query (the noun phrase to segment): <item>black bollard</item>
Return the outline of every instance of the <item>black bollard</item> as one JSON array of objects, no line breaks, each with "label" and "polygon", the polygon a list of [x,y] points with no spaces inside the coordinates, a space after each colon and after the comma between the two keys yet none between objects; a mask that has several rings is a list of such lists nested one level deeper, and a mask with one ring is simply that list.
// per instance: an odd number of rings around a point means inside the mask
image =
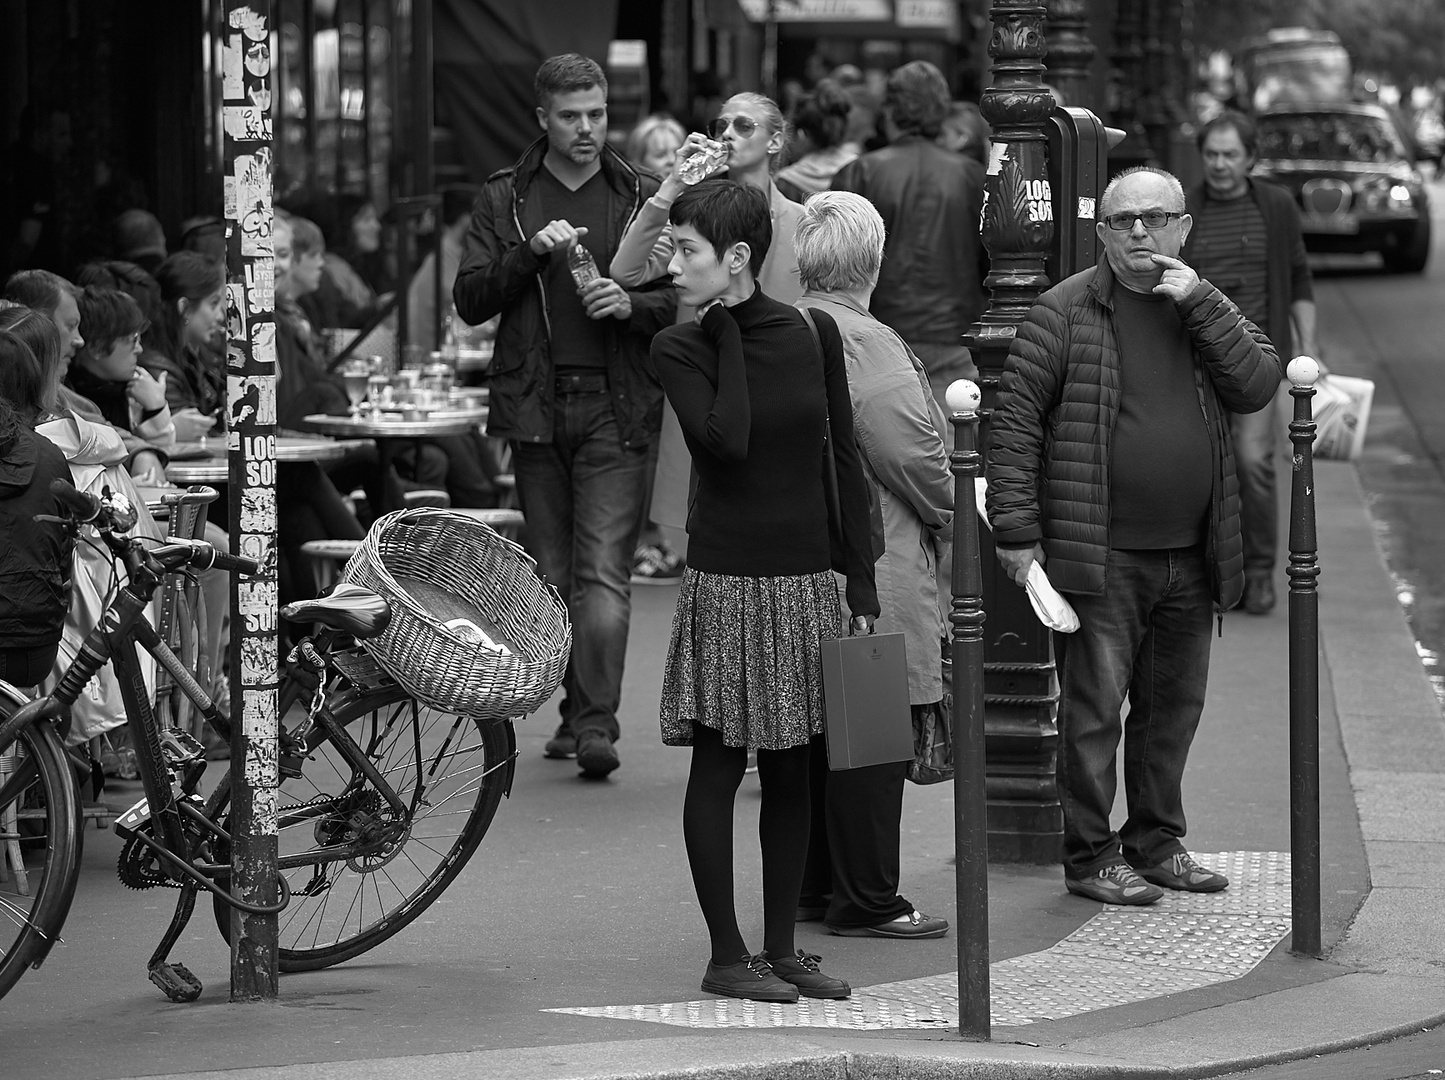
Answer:
[{"label": "black bollard", "polygon": [[1321,957],[1321,858],[1319,818],[1319,739],[1317,547],[1313,476],[1313,445],[1316,429],[1312,416],[1312,400],[1319,369],[1315,360],[1301,355],[1287,365],[1295,411],[1289,430],[1293,449],[1289,545],[1289,653],[1292,928],[1291,951],[1301,956]]},{"label": "black bollard", "polygon": [[950,384],[946,396],[954,432],[954,450],[950,458],[955,487],[951,621],[952,627],[952,737],[954,761],[956,896],[960,1034],[968,1039],[989,1040],[991,1023],[988,918],[988,838],[985,784],[983,600],[975,484],[982,465],[977,446],[980,388],[966,379]]}]

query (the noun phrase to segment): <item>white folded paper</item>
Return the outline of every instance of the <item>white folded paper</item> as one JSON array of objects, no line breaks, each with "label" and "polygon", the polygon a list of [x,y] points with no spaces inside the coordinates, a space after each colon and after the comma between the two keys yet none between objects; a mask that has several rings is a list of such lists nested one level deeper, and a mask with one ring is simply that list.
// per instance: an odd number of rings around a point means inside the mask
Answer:
[{"label": "white folded paper", "polygon": [[[1056,631],[1070,633],[1077,631],[1080,625],[1077,614],[1067,600],[1052,586],[1042,565],[1035,561],[1030,567],[1026,580],[1025,589],[1035,614],[1043,624]],[[986,527],[992,528],[986,515],[985,500],[987,485],[986,478],[975,478],[976,511]]]}]

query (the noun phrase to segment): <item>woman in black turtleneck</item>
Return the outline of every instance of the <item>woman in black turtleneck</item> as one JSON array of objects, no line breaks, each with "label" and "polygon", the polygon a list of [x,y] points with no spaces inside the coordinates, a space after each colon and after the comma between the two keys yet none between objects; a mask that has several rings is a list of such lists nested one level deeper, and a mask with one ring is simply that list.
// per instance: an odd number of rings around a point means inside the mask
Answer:
[{"label": "woman in black turtleneck", "polygon": [[[710,994],[770,1001],[848,997],[848,983],[820,972],[817,957],[796,950],[793,931],[809,834],[809,742],[823,727],[820,640],[842,634],[842,618],[830,560],[828,514],[822,477],[825,428],[833,439],[847,559],[847,598],[855,629],[868,629],[879,612],[872,568],[867,495],[852,431],[851,406],[838,330],[826,315],[817,316],[822,356],[800,312],[759,292],[754,278],[772,240],[768,202],[758,190],[716,179],[686,190],[670,208],[675,252],[669,267],[682,302],[698,309],[699,319],[659,332],[652,346],[653,360],[691,451],[699,482],[689,517],[688,565],[680,589],[663,684],[661,716],[664,743],[693,746],[683,828],[694,881],[713,949],[702,986]],[[763,861],[764,949],[751,956],[739,931],[733,901],[732,808],[750,748],[757,751],[762,800],[759,830]]]}]

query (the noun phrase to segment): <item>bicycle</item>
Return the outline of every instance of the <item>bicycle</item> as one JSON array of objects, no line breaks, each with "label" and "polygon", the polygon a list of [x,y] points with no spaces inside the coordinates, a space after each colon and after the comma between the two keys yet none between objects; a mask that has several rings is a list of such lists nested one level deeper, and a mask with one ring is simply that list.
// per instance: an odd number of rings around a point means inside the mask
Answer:
[{"label": "bicycle", "polygon": [[[327,596],[286,606],[284,618],[321,627],[286,656],[279,698],[278,894],[273,903],[251,903],[230,892],[230,772],[206,795],[200,789],[207,762],[197,739],[159,724],[139,675],[137,647],[147,651],[207,722],[229,740],[231,727],[195,677],[143,617],[146,606],[167,575],[213,568],[254,575],[257,563],[216,550],[203,540],[175,538],[151,548],[125,535],[136,515],[123,495],[97,499],[56,480],[52,487],[77,524],[93,524],[128,576],[52,694],[31,700],[10,684],[0,683],[0,759],[11,758],[12,770],[0,776],[0,821],[9,806],[28,831],[0,835],[29,847],[38,867],[20,866],[15,883],[0,882],[0,998],[29,968],[39,967],[57,940],[77,885],[82,839],[78,779],[64,749],[68,707],[105,662],[114,664],[133,732],[145,798],[116,818],[114,829],[124,840],[116,872],[131,889],[179,888],[175,914],[146,966],[151,979],[173,1002],[195,1001],[203,987],[187,967],[167,957],[190,918],[200,889],[210,891],[218,928],[229,943],[233,911],[278,915],[281,972],[315,970],[353,958],[402,930],[450,884],[476,850],[512,783],[517,753],[513,723],[463,717],[427,707],[396,683],[357,643],[384,630],[391,616],[385,598],[354,585],[339,585]],[[287,725],[294,705],[302,715]]]}]

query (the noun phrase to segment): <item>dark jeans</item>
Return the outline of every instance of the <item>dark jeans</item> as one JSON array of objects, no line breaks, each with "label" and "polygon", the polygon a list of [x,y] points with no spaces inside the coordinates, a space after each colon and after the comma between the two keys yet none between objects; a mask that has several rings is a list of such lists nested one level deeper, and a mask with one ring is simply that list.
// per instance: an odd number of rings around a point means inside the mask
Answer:
[{"label": "dark jeans", "polygon": [[513,442],[513,459],[518,495],[527,523],[530,549],[546,579],[557,588],[568,607],[573,629],[572,651],[564,681],[563,724],[579,735],[587,730],[599,730],[615,740],[620,732],[617,718],[630,617],[630,572],[641,512],[648,455],[647,447],[624,448],[607,392],[558,394],[553,440],[550,444]]},{"label": "dark jeans", "polygon": [[[1076,633],[1054,635],[1060,683],[1058,781],[1064,818],[1064,868],[1068,877],[1082,878],[1123,860],[1135,866],[1157,865],[1184,849],[1181,839],[1186,831],[1180,782],[1204,703],[1210,651],[1212,606],[1207,563],[1202,546],[1187,549],[1108,551],[1103,595],[1069,595],[1082,625]],[[1116,834],[1109,825],[1116,786],[1116,756],[1122,732],[1124,740],[1124,779],[1128,819]],[[1129,712],[1121,724],[1120,713],[1127,696]]]},{"label": "dark jeans", "polygon": [[1241,524],[1245,568],[1247,572],[1269,573],[1275,568],[1278,538],[1276,448],[1279,442],[1281,423],[1275,402],[1254,414],[1231,414],[1231,428],[1241,500]]}]

